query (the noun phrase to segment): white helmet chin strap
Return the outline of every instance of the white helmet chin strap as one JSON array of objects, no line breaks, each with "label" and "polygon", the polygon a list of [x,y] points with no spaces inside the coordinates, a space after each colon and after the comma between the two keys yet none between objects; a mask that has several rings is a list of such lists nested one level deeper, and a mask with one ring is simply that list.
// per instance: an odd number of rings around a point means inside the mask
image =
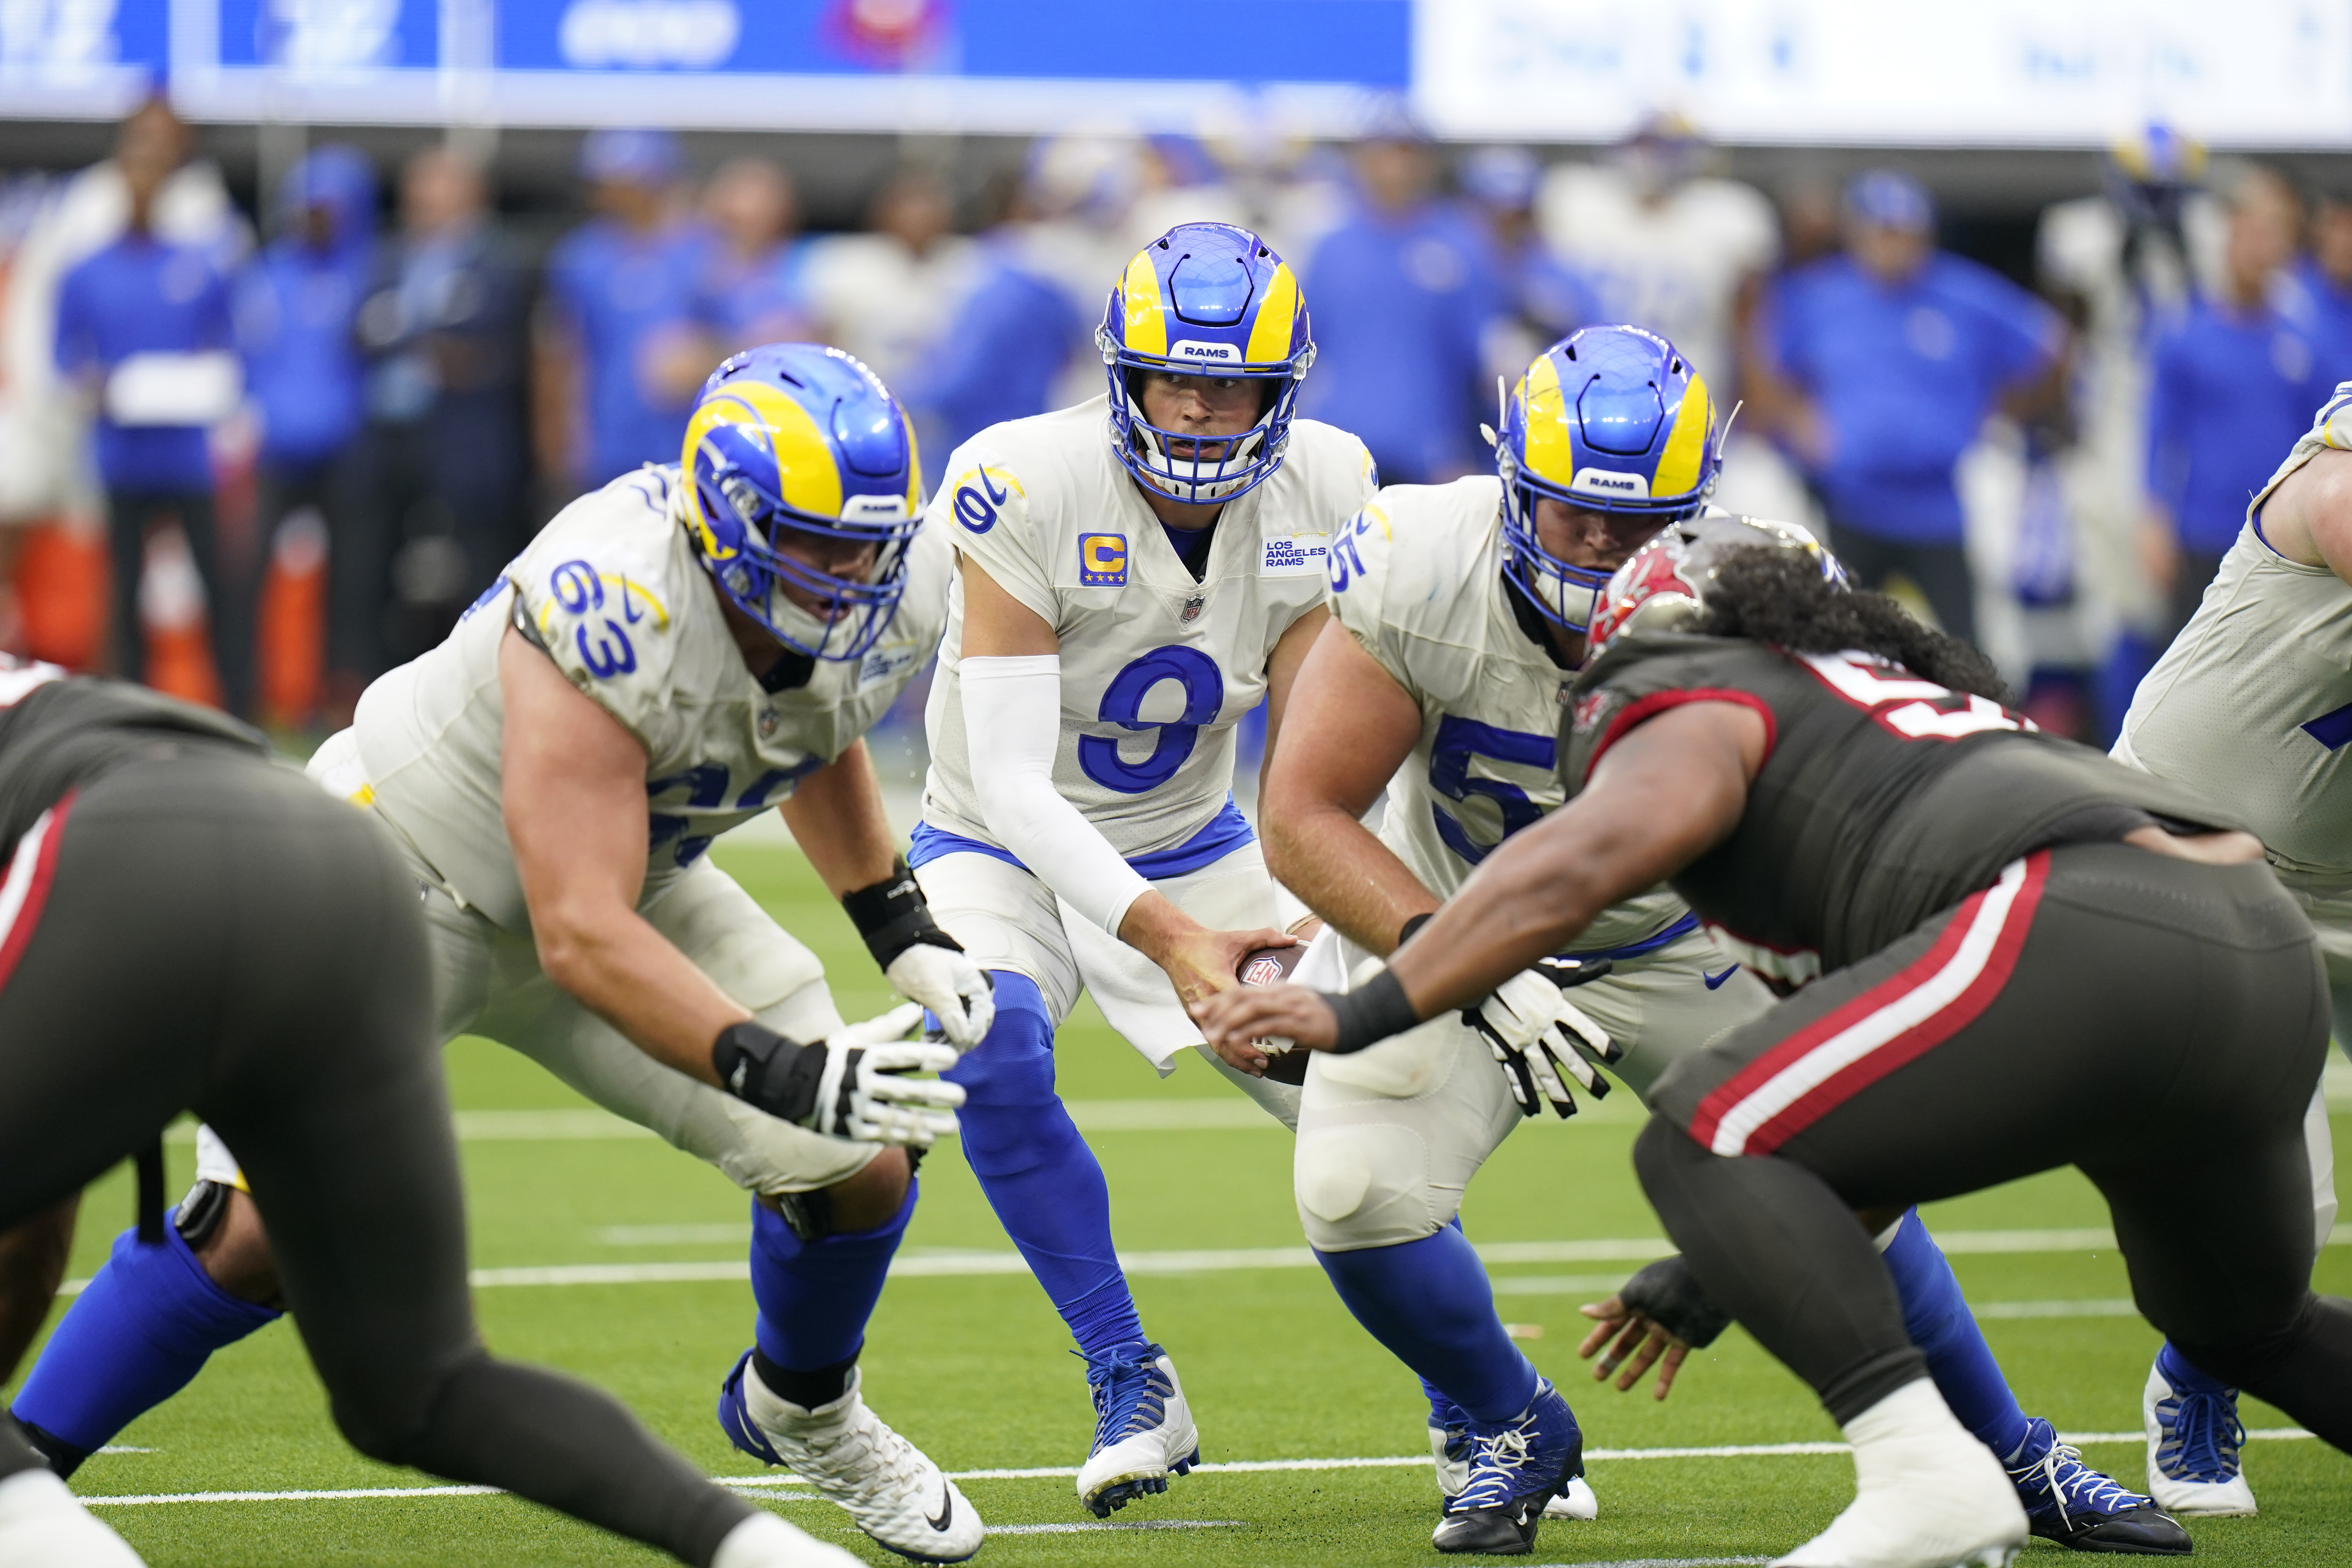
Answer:
[{"label": "white helmet chin strap", "polygon": [[[1127,400],[1131,428],[1148,458],[1144,465],[1178,500],[1197,502],[1215,500],[1242,487],[1250,479],[1247,470],[1268,437],[1271,411],[1255,425],[1232,437],[1199,438],[1201,445],[1230,444],[1226,458],[1215,462],[1174,458],[1162,444],[1162,435],[1148,423],[1143,412],[1131,397]],[[1180,477],[1180,466],[1195,475],[1206,473],[1207,478]]]}]

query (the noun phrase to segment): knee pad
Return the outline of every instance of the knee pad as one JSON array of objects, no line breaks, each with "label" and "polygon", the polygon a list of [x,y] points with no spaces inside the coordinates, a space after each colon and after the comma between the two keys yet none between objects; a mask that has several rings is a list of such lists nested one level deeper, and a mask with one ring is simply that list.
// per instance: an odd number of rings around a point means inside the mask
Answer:
[{"label": "knee pad", "polygon": [[1052,1018],[1035,982],[1013,971],[992,971],[997,1016],[986,1037],[942,1077],[965,1088],[968,1100],[960,1112],[961,1140],[965,1157],[975,1172],[986,1175],[1013,1175],[1044,1163],[1077,1136],[1055,1093]]},{"label": "knee pad", "polygon": [[1359,1124],[1318,1130],[1300,1136],[1295,1155],[1294,1193],[1307,1239],[1320,1252],[1340,1252],[1398,1245],[1428,1237],[1451,1221],[1459,1201],[1459,1192],[1441,1196],[1431,1186],[1429,1152],[1422,1138],[1408,1128],[1392,1124]]}]

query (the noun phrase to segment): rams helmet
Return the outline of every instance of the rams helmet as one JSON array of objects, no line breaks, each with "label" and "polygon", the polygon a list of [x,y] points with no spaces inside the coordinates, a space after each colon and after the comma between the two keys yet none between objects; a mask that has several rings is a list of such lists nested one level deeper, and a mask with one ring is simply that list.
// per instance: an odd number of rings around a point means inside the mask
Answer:
[{"label": "rams helmet", "polygon": [[[1262,482],[1278,468],[1286,447],[1299,385],[1314,357],[1308,317],[1295,273],[1256,234],[1228,224],[1179,225],[1136,254],[1110,294],[1104,320],[1096,335],[1108,381],[1110,437],[1120,462],[1140,480],[1181,500],[1199,504],[1233,499]],[[1194,434],[1155,427],[1143,416],[1136,377],[1150,370],[1196,376],[1244,378],[1270,384],[1257,423],[1234,438],[1202,441]]]},{"label": "rams helmet", "polygon": [[1594,596],[1611,578],[1609,569],[1580,566],[1545,550],[1536,528],[1537,501],[1549,498],[1579,510],[1653,519],[1661,525],[1696,515],[1704,508],[1716,480],[1721,457],[1714,405],[1703,379],[1666,340],[1635,326],[1613,325],[1581,329],[1539,354],[1508,398],[1495,451],[1503,488],[1507,571],[1547,620],[1579,633],[1589,625]]},{"label": "rams helmet", "polygon": [[[813,658],[845,661],[861,657],[885,630],[905,590],[908,547],[921,527],[921,488],[915,435],[906,412],[864,363],[836,348],[785,342],[749,350],[726,360],[706,381],[688,421],[682,456],[686,521],[702,562],[729,600],[792,648]],[[871,563],[860,571],[830,570],[862,546],[873,547]]]}]

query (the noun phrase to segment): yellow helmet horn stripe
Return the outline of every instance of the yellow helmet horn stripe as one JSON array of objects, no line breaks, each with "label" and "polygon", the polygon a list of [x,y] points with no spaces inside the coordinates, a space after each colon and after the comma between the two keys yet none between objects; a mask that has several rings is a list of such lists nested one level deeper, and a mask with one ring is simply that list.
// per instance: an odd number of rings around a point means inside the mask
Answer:
[{"label": "yellow helmet horn stripe", "polygon": [[1658,498],[1685,495],[1697,488],[1712,420],[1710,398],[1702,377],[1694,373],[1682,400],[1675,426],[1652,480],[1651,494]]},{"label": "yellow helmet horn stripe", "polygon": [[[782,499],[793,510],[829,519],[838,519],[843,506],[843,483],[830,447],[810,412],[779,387],[747,380],[726,387],[698,409],[689,423],[684,445],[687,470],[691,475],[695,451],[709,431],[722,424],[749,424],[761,427],[777,462]],[[705,526],[705,545],[714,544]]]},{"label": "yellow helmet horn stripe", "polygon": [[1124,339],[1127,349],[1138,353],[1164,357],[1169,346],[1162,298],[1149,248],[1134,256],[1121,282],[1121,291],[1124,312]]},{"label": "yellow helmet horn stripe", "polygon": [[1278,266],[1259,309],[1245,352],[1245,363],[1265,363],[1286,361],[1290,356],[1294,323],[1298,306],[1299,291],[1297,280],[1286,262]]},{"label": "yellow helmet horn stripe", "polygon": [[1548,353],[1535,360],[1517,392],[1523,404],[1526,436],[1526,467],[1534,476],[1564,488],[1574,479],[1574,458],[1567,418],[1568,413],[1557,365]]}]

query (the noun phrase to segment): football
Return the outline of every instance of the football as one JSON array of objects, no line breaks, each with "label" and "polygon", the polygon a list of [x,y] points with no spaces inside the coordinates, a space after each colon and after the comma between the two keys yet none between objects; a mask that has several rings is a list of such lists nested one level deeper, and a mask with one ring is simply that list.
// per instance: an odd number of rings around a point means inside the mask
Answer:
[{"label": "football", "polygon": [[[1268,985],[1286,983],[1307,951],[1307,943],[1293,946],[1259,948],[1244,955],[1237,966],[1236,975],[1244,984]],[[1295,1086],[1303,1084],[1310,1052],[1294,1050],[1268,1051],[1268,1062],[1263,1077],[1269,1080]]]}]

